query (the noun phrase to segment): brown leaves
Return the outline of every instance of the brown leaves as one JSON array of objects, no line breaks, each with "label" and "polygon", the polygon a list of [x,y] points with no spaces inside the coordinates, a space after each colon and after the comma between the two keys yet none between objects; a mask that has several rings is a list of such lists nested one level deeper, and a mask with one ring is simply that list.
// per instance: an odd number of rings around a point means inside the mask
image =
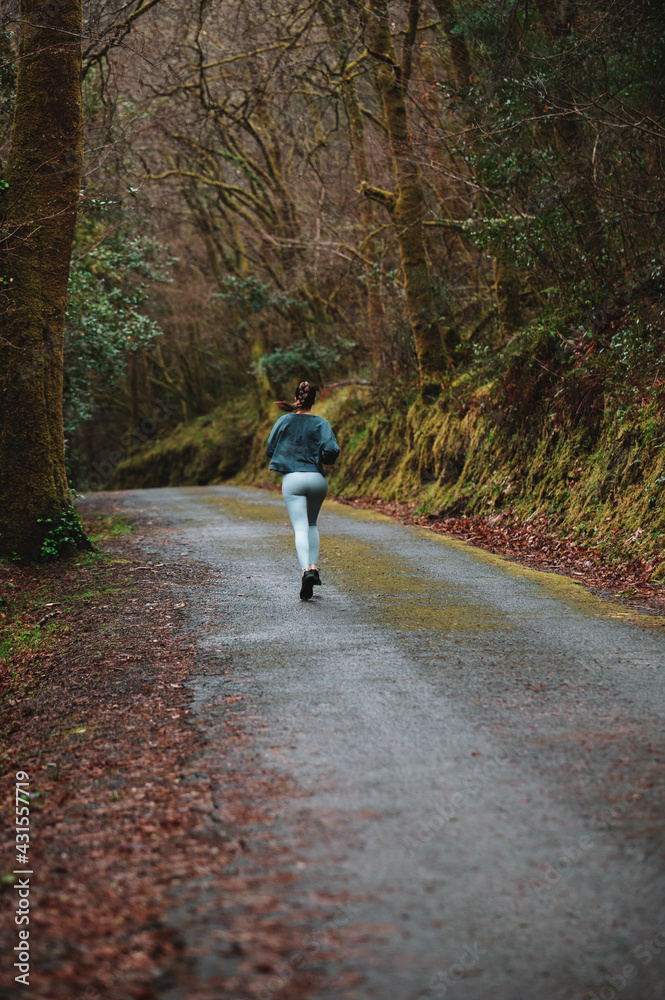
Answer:
[{"label": "brown leaves", "polygon": [[[244,716],[239,695],[225,696],[223,741],[204,740],[203,731],[188,723],[190,694],[184,683],[193,666],[193,647],[184,633],[168,626],[185,583],[202,580],[202,570],[184,562],[155,569],[138,558],[141,533],[114,539],[112,552],[125,558],[97,560],[81,568],[72,563],[35,570],[12,570],[21,611],[11,615],[36,620],[35,600],[48,583],[49,599],[61,602],[67,629],[54,633],[51,644],[22,657],[22,689],[0,711],[5,732],[12,730],[12,745],[5,747],[5,772],[0,782],[6,817],[12,817],[16,768],[29,772],[31,791],[39,792],[31,807],[30,861],[35,874],[31,895],[31,940],[36,942],[29,993],[39,1000],[153,998],[173,983],[188,1000],[214,1000],[221,995],[254,1000],[279,973],[289,1000],[305,999],[316,979],[312,972],[288,962],[303,950],[304,931],[284,918],[283,887],[297,880],[294,852],[275,837],[271,827],[285,797],[294,795],[293,781],[284,773],[257,766],[247,725],[255,726],[255,716]],[[0,846],[6,874],[13,854],[13,825],[5,821]],[[212,980],[202,985],[193,971],[199,954],[204,953]],[[8,998],[18,997],[10,971],[0,973],[0,993]],[[16,930],[9,922],[0,939],[5,954],[12,954]],[[236,664],[215,662],[210,673],[232,673]],[[307,921],[309,911],[303,906],[297,919]],[[177,906],[178,922],[169,914]]]}]

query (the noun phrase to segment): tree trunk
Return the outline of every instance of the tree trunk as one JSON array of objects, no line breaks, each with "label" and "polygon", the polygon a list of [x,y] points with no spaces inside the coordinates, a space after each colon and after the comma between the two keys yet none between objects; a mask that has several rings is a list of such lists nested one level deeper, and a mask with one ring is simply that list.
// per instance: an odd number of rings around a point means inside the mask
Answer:
[{"label": "tree trunk", "polygon": [[370,0],[368,7],[368,50],[377,62],[376,80],[382,104],[391,147],[396,185],[396,193],[383,192],[365,185],[365,194],[383,204],[388,210],[397,232],[405,290],[407,311],[413,332],[421,380],[424,384],[437,382],[447,367],[454,334],[451,330],[448,344],[444,344],[437,318],[430,271],[423,233],[423,219],[425,212],[421,177],[408,126],[402,69],[398,63],[391,34],[386,0]]},{"label": "tree trunk", "polygon": [[[348,132],[356,179],[359,186],[370,181],[369,168],[366,151],[363,116],[354,79],[346,70],[344,65],[348,57],[348,39],[343,7],[340,3],[331,3],[329,11],[324,5],[322,12],[331,42],[336,50],[342,72],[340,91],[348,123]],[[377,265],[379,250],[377,239],[371,236],[374,225],[374,210],[370,198],[361,197],[358,213],[362,231],[362,253],[366,263],[366,309],[368,336],[375,364],[379,370],[387,367],[386,351],[387,337],[384,305]]]},{"label": "tree trunk", "polygon": [[[521,324],[520,281],[516,269],[507,256],[500,254],[492,259],[494,281],[493,288],[495,295],[500,327],[500,340],[505,343]],[[451,84],[455,85],[459,91],[470,84],[473,74],[472,60],[465,38],[459,32],[460,14],[455,0],[432,0],[440,20],[440,25],[447,42],[452,72]],[[460,198],[454,207],[463,213],[463,217],[467,217],[470,211],[470,205],[463,205]],[[469,124],[469,114],[465,112],[463,102],[459,113],[462,120]]]},{"label": "tree trunk", "polygon": [[[583,125],[583,118],[575,109],[575,96],[563,75],[554,75],[550,92],[550,102],[557,111],[553,126],[553,143],[563,162],[568,165],[571,179],[569,190],[569,207],[575,219],[576,236],[588,262],[587,266],[601,276],[603,245],[603,217],[598,203],[593,158],[589,151]],[[560,3],[555,0],[536,0],[535,4],[542,30],[549,36],[553,48],[561,52],[562,40],[574,31],[576,16],[575,4],[571,2]]]},{"label": "tree trunk", "polygon": [[[370,199],[362,197],[359,208],[359,217],[364,234],[363,255],[368,262],[368,271],[366,279],[367,299],[367,320],[369,337],[375,363],[380,370],[386,367],[386,344],[387,340],[384,303],[378,271],[379,248],[377,239],[369,235],[374,227],[375,222],[372,204]],[[349,125],[349,132],[357,181],[359,185],[369,182],[369,172],[365,147],[362,113],[353,81],[348,80],[342,82],[342,94]]]},{"label": "tree trunk", "polygon": [[82,25],[81,0],[46,4],[37,0],[21,0],[17,92],[9,156],[3,176],[3,244],[9,288],[2,316],[2,356],[0,367],[0,555],[29,560],[64,553],[86,543],[72,504],[65,469],[62,400],[64,323],[69,270],[82,165],[81,37]]},{"label": "tree trunk", "polygon": [[441,27],[447,39],[455,84],[458,91],[470,85],[472,76],[471,60],[466,41],[463,35],[457,32],[459,17],[456,5],[453,0],[433,0],[433,4],[440,20]]},{"label": "tree trunk", "polygon": [[499,320],[501,342],[506,343],[522,325],[522,315],[520,295],[521,289],[521,283],[516,271],[511,262],[503,255],[499,254],[493,258],[493,270],[495,282],[495,290]]}]

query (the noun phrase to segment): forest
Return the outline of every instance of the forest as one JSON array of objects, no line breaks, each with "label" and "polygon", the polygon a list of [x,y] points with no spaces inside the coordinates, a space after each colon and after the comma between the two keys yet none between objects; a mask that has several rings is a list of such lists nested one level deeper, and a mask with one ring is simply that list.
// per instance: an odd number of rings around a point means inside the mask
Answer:
[{"label": "forest", "polygon": [[[276,398],[288,398],[301,376],[320,383],[323,407],[344,448],[331,484],[338,495],[415,502],[419,514],[539,515],[614,552],[656,556],[663,522],[663,257],[665,117],[665,18],[659,2],[520,0],[313,0],[85,0],[22,0],[3,7],[0,43],[1,198],[3,235],[3,460],[6,496],[29,443],[20,444],[27,412],[58,413],[61,371],[65,473],[58,473],[60,503],[48,515],[65,518],[41,555],[80,541],[74,521],[62,512],[63,491],[223,481],[268,482],[263,450]],[[83,34],[81,67],[69,75],[80,90],[80,121],[58,151],[29,145],[30,115],[40,98],[38,73],[20,82],[20,48],[31,43],[23,24],[35,21],[34,37],[79,16]],[[61,334],[24,336],[33,286],[23,272],[26,244],[51,230],[63,244],[49,274],[70,267]],[[60,214],[31,202],[47,187],[73,192]],[[4,552],[33,551],[19,538],[5,509]],[[54,122],[68,115],[64,86]],[[51,428],[43,455],[59,446]]]},{"label": "forest", "polygon": [[[526,1000],[663,1000],[665,992],[664,741],[665,693],[665,3],[650,0],[5,0],[0,5],[0,813],[0,894],[15,912],[0,930],[2,1000],[100,1000]],[[310,385],[278,430],[284,480],[267,466],[266,440],[302,379],[319,386],[312,419]],[[341,450],[327,477],[309,467],[336,454],[333,431]]]}]

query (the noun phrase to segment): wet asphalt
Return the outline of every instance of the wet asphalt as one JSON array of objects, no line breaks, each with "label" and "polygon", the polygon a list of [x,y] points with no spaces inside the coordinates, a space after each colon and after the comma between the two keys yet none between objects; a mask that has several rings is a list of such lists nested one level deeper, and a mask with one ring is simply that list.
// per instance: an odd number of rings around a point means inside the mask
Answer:
[{"label": "wet asphalt", "polygon": [[[312,1000],[602,1000],[657,1000],[665,997],[665,623],[595,597],[568,579],[525,569],[458,542],[369,513],[327,502],[320,517],[322,585],[309,603],[299,601],[299,574],[290,527],[280,493],[226,486],[130,491],[117,496],[128,513],[142,512],[170,526],[155,553],[174,562],[192,560],[215,571],[209,580],[182,593],[184,622],[197,632],[201,663],[235,663],[231,675],[202,671],[191,680],[196,720],[211,738],[223,740],[229,701],[244,720],[247,739],[233,754],[233,765],[253,773],[268,768],[288,777],[294,793],[281,801],[269,831],[296,856],[297,878],[283,886],[277,918],[301,923],[309,901],[338,900],[323,924],[303,924],[303,954],[278,978],[215,995],[295,998],[301,968],[322,972]],[[198,981],[220,974],[228,959],[215,952],[215,928],[188,923],[176,900],[172,917],[189,943],[199,942]],[[172,988],[163,1000],[187,996]],[[249,854],[241,864],[260,866]]]}]

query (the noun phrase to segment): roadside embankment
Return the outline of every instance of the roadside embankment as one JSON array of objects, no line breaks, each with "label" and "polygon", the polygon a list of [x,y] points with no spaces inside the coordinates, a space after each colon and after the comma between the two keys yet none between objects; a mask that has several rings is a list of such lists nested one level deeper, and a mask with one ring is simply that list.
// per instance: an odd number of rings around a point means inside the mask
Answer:
[{"label": "roadside embankment", "polygon": [[200,485],[217,482],[233,477],[244,465],[248,451],[257,432],[259,420],[255,413],[240,407],[225,406],[187,423],[180,424],[171,434],[125,460],[117,466],[108,488],[113,489],[138,488],[184,485]]},{"label": "roadside embankment", "polygon": [[[549,530],[586,546],[591,555],[616,561],[641,561],[644,579],[660,580],[665,520],[662,493],[665,482],[665,460],[659,425],[649,407],[628,412],[608,395],[596,394],[586,407],[567,408],[544,404],[542,397],[525,401],[524,387],[519,391],[520,407],[510,401],[518,395],[505,378],[478,386],[468,374],[450,382],[437,401],[424,403],[416,390],[379,392],[371,387],[347,387],[324,393],[316,411],[332,422],[343,452],[330,477],[331,495],[411,504],[417,514],[430,517],[470,516],[522,521],[545,520]],[[277,484],[279,477],[268,471],[264,445],[274,417],[237,420],[217,412],[176,430],[167,440],[119,467],[111,486],[119,488],[212,483],[232,479],[238,483],[261,485]]]}]

